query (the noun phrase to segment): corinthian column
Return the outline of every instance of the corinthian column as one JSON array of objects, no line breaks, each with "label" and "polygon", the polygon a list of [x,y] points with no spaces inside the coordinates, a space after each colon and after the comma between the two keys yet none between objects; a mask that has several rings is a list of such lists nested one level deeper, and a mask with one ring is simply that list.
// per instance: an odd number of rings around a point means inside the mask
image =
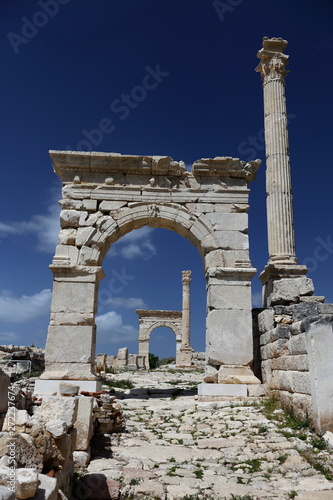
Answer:
[{"label": "corinthian column", "polygon": [[[286,67],[289,55],[283,54],[288,42],[280,38],[263,38],[263,47],[256,56],[261,60],[255,71],[260,72],[263,81],[265,126],[266,166],[267,215],[269,261],[260,277],[264,287],[264,306],[299,301],[301,295],[311,295],[313,291],[312,281],[304,277],[307,271],[305,266],[297,265],[297,260],[295,254],[295,243],[290,165],[289,156],[289,147],[285,90],[285,77],[287,73]],[[288,282],[284,280],[294,278]]]},{"label": "corinthian column", "polygon": [[182,347],[190,347],[190,289],[191,275],[191,271],[182,271]]},{"label": "corinthian column", "polygon": [[280,38],[269,39],[265,37],[263,41],[263,48],[258,52],[259,64],[255,71],[260,72],[263,80],[265,126],[266,160],[267,169],[266,174],[267,207],[268,245],[270,260],[293,264],[297,262],[295,255],[295,245],[292,196],[287,118],[285,91],[285,77],[287,73],[286,66],[289,57],[284,52],[288,42]]}]

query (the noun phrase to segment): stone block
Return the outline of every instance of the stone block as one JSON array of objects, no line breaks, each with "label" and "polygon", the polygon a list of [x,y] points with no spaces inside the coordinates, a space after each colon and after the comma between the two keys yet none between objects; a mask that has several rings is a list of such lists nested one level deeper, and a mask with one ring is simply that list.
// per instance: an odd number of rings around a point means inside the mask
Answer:
[{"label": "stone block", "polygon": [[248,217],[247,213],[211,213],[206,215],[213,227],[217,231],[236,231],[247,232],[248,226]]},{"label": "stone block", "polygon": [[137,370],[138,368],[137,356],[138,357],[136,354],[129,354],[128,357],[127,369],[132,370]]},{"label": "stone block", "polygon": [[311,390],[309,373],[307,372],[300,372],[294,371],[296,372],[290,372],[292,377],[292,391],[296,393],[306,394],[311,395]]},{"label": "stone block", "polygon": [[207,383],[217,383],[218,381],[218,370],[214,367],[210,365],[206,365],[205,367],[205,371],[204,382]]},{"label": "stone block", "polygon": [[300,297],[304,295],[312,295],[314,291],[313,283],[311,279],[303,277],[298,278],[285,278],[278,280],[274,280],[272,286],[272,292],[268,298],[267,303],[268,306],[278,304],[287,304],[291,302],[298,302]]},{"label": "stone block", "polygon": [[276,358],[280,356],[286,355],[289,353],[288,346],[288,340],[286,339],[278,339],[276,341],[261,347],[260,352],[261,352],[261,356],[263,360],[269,359]]},{"label": "stone block", "polygon": [[267,345],[274,342],[279,339],[289,339],[290,335],[290,331],[288,327],[280,325],[268,331],[260,336],[260,345]]},{"label": "stone block", "polygon": [[60,454],[64,462],[68,460],[71,454],[72,450],[72,437],[73,433],[75,435],[74,429],[70,429],[70,434],[65,434],[63,437],[59,438],[55,441],[55,445],[59,451]]},{"label": "stone block", "polygon": [[49,432],[50,432],[52,436],[56,439],[63,437],[66,433],[68,429],[67,425],[66,424],[63,420],[57,419],[52,419],[45,422],[45,429]]},{"label": "stone block", "polygon": [[248,260],[249,262],[249,251],[250,250],[247,249],[243,250],[223,250],[225,261],[225,266],[228,267],[235,267],[236,260],[237,261],[244,261]]},{"label": "stone block", "polygon": [[224,267],[225,263],[224,259],[223,250],[219,249],[220,250],[214,250],[207,253],[204,257],[204,265],[206,271],[208,268],[223,267]]},{"label": "stone block", "polygon": [[128,349],[126,346],[125,348],[121,348],[118,350],[117,359],[120,360],[128,360]]},{"label": "stone block", "polygon": [[254,376],[253,372],[249,366],[225,365],[221,365],[218,372],[218,383],[227,384],[260,384],[260,380]]},{"label": "stone block", "polygon": [[71,229],[62,229],[59,233],[58,240],[58,244],[61,245],[74,245],[76,237],[77,231],[76,229],[69,228]]},{"label": "stone block", "polygon": [[319,305],[315,302],[303,302],[293,306],[293,319],[296,323],[296,321],[300,321],[306,318],[310,317],[314,317],[318,316],[319,312]]},{"label": "stone block", "polygon": [[220,384],[202,383],[198,385],[198,396],[228,396],[247,397],[248,392],[247,391],[247,384]]},{"label": "stone block", "polygon": [[280,371],[278,371],[279,387],[282,390],[290,392],[293,392],[293,387],[292,372]]},{"label": "stone block", "polygon": [[127,202],[125,201],[105,201],[105,200],[101,202],[99,206],[99,210],[104,212],[117,210],[125,206],[126,206]]},{"label": "stone block", "polygon": [[89,313],[93,313],[95,309],[95,283],[55,281],[54,285],[51,308],[52,312],[78,312],[86,314]]},{"label": "stone block", "polygon": [[300,333],[302,334],[295,335],[290,338],[289,343],[289,348],[290,354],[294,355],[301,354],[307,354],[307,346],[306,342],[305,333]]},{"label": "stone block", "polygon": [[[34,393],[40,395],[46,394],[50,395],[54,395],[59,394],[59,379],[51,380],[53,379],[37,379],[35,382],[35,388]],[[97,380],[73,380],[72,382],[80,386],[80,391],[93,392],[98,392],[101,388],[101,382]]]},{"label": "stone block", "polygon": [[274,311],[272,308],[268,308],[259,313],[258,316],[258,327],[261,334],[263,334],[273,329],[274,327]]},{"label": "stone block", "polygon": [[93,413],[94,397],[88,397],[82,396],[77,398],[78,407],[76,419],[73,427],[77,430],[76,438],[74,444],[74,449],[77,451],[86,451],[89,447],[90,442],[93,432],[93,423],[92,421]]},{"label": "stone block", "polygon": [[92,227],[82,227],[77,230],[76,234],[75,245],[79,247],[83,246],[84,245],[88,246],[92,238],[96,233],[96,228]]},{"label": "stone block", "polygon": [[32,500],[57,500],[58,496],[57,479],[52,477],[47,476],[43,474],[38,474],[38,478],[40,483],[37,492],[35,496]]},{"label": "stone block", "polygon": [[73,454],[74,467],[76,468],[83,469],[87,467],[89,463],[90,459],[90,453],[89,453],[85,451],[74,451]]},{"label": "stone block", "polygon": [[208,312],[207,321],[206,348],[206,352],[208,363],[212,365],[231,364],[247,365],[252,362],[253,354],[252,329],[252,319],[250,311],[240,310],[227,310],[215,310]]},{"label": "stone block", "polygon": [[63,262],[74,266],[75,265],[77,264],[78,260],[79,251],[78,250],[75,246],[71,245],[61,245],[57,244],[55,252],[55,255],[53,259],[53,263]]},{"label": "stone block", "polygon": [[24,468],[20,468],[16,470],[15,485],[15,494],[16,498],[20,500],[29,499],[35,496],[39,485],[39,481],[37,471],[34,469]]},{"label": "stone block", "polygon": [[47,338],[45,359],[47,363],[67,362],[72,363],[92,363],[92,353],[95,334],[95,326],[86,325],[88,326],[76,325],[71,326],[63,325],[59,325],[55,326],[49,326],[48,336]]},{"label": "stone block", "polygon": [[283,356],[279,358],[272,359],[272,369],[276,370],[295,371],[308,371],[309,368],[308,357],[307,355],[291,355],[289,356]]},{"label": "stone block", "polygon": [[226,309],[234,310],[251,309],[251,289],[250,284],[244,283],[245,284],[233,285],[213,284],[208,286],[207,297],[207,306],[210,308],[219,310]]},{"label": "stone block", "polygon": [[59,395],[64,396],[73,396],[77,395],[80,389],[79,385],[70,383],[70,382],[65,381],[67,382],[60,382],[59,385]]},{"label": "stone block", "polygon": [[41,407],[41,418],[46,422],[56,419],[65,422],[65,423],[69,429],[72,425],[73,426],[77,416],[78,403],[77,398],[71,398],[59,396],[44,396]]},{"label": "stone block", "polygon": [[333,348],[333,322],[330,316],[324,316],[317,321],[310,324],[307,332],[305,333],[309,359],[309,370],[314,421],[316,431],[321,435],[328,431],[333,432],[333,386],[332,382],[333,378],[333,360],[332,356]]},{"label": "stone block", "polygon": [[100,251],[98,249],[89,247],[90,246],[84,246],[82,247],[81,247],[77,261],[79,266],[80,265],[87,266],[91,266],[98,265],[100,261],[101,257]]},{"label": "stone block", "polygon": [[322,315],[328,315],[333,314],[333,304],[318,304],[319,313]]},{"label": "stone block", "polygon": [[248,235],[243,233],[239,231],[214,231],[214,235],[219,243],[220,247],[226,250],[248,250],[249,246]]}]

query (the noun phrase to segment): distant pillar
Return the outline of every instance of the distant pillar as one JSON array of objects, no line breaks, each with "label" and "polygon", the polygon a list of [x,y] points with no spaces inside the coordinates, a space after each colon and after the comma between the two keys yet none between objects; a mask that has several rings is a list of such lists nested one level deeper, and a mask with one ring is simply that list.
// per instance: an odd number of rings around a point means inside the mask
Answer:
[{"label": "distant pillar", "polygon": [[[264,98],[266,165],[267,217],[269,261],[260,277],[264,287],[264,306],[276,303],[284,303],[297,301],[301,295],[311,295],[313,291],[312,282],[304,277],[307,271],[306,266],[297,265],[297,260],[295,254],[295,242],[290,164],[289,157],[289,147],[285,90],[285,77],[287,73],[286,66],[289,55],[283,54],[288,42],[280,38],[263,38],[263,48],[256,54],[260,61],[256,71],[261,73],[263,82]],[[274,281],[282,279],[298,278],[298,282],[292,281],[293,295],[289,293],[287,283],[282,286],[277,285]]]},{"label": "distant pillar", "polygon": [[190,345],[190,293],[191,271],[182,271],[182,319],[181,342],[181,346],[179,350],[176,355],[176,367],[182,367],[186,368],[192,366],[192,356],[193,350]]},{"label": "distant pillar", "polygon": [[190,347],[190,289],[191,275],[191,271],[182,271],[182,287],[183,285],[182,292],[182,347]]}]

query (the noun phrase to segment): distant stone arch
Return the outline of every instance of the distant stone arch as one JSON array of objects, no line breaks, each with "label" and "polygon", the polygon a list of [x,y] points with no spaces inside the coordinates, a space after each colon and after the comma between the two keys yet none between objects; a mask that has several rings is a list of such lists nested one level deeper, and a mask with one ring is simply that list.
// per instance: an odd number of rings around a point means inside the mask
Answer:
[{"label": "distant stone arch", "polygon": [[249,193],[248,184],[254,177],[261,161],[246,162],[228,157],[199,160],[193,163],[191,172],[186,171],[184,162],[177,162],[166,156],[129,156],[112,153],[50,151],[54,169],[61,178],[63,185],[61,205],[59,242],[50,268],[54,275],[51,315],[46,348],[46,370],[42,378],[49,381],[50,388],[58,379],[70,379],[78,381],[85,387],[96,387],[96,377],[92,369],[95,355],[97,297],[99,282],[103,277],[102,262],[111,245],[128,232],[146,225],[170,229],[185,237],[196,246],[203,260],[207,286],[206,349],[206,365],[218,369],[220,365],[251,366],[252,359],[251,279],[256,272],[249,259],[247,210]]},{"label": "distant stone arch", "polygon": [[183,316],[182,311],[148,310],[140,310],[142,309],[136,311],[139,316],[139,335],[138,339],[139,343],[139,356],[145,357],[145,363],[147,368],[149,368],[149,345],[151,333],[158,327],[167,327],[175,334],[176,350],[176,364],[177,362],[177,355],[180,351],[182,344],[182,336]]}]

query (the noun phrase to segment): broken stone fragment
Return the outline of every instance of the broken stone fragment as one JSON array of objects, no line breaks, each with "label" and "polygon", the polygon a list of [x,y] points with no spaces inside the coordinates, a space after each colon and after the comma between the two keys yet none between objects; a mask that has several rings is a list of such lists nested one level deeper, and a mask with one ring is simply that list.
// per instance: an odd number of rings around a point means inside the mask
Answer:
[{"label": "broken stone fragment", "polygon": [[66,382],[60,382],[59,387],[59,392],[61,396],[73,396],[78,394],[80,387],[77,385]]},{"label": "broken stone fragment", "polygon": [[66,433],[68,429],[68,428],[65,422],[61,420],[57,419],[53,419],[46,422],[45,427],[46,430],[51,433],[52,436],[56,439],[63,437]]},{"label": "broken stone fragment", "polygon": [[16,470],[15,485],[15,495],[17,499],[22,500],[29,499],[35,496],[39,485],[38,475],[36,469],[25,468],[21,468]]},{"label": "broken stone fragment", "polygon": [[217,383],[218,379],[218,370],[212,366],[208,365],[205,368],[205,373],[204,382],[207,383]]}]

